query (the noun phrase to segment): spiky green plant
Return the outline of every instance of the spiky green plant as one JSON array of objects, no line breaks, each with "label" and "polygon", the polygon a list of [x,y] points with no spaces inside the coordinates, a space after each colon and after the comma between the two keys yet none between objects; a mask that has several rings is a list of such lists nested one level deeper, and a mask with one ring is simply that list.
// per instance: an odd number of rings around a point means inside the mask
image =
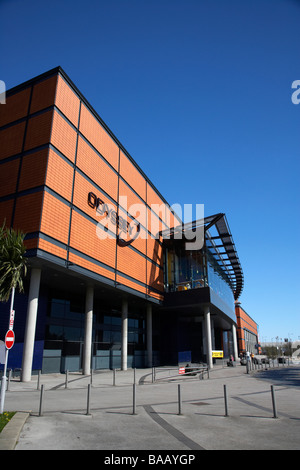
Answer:
[{"label": "spiky green plant", "polygon": [[0,301],[8,301],[13,288],[22,292],[24,291],[23,282],[23,278],[26,274],[27,269],[26,264],[27,260],[25,256],[26,249],[24,242],[25,234],[20,231],[5,227],[5,221],[0,229]]}]

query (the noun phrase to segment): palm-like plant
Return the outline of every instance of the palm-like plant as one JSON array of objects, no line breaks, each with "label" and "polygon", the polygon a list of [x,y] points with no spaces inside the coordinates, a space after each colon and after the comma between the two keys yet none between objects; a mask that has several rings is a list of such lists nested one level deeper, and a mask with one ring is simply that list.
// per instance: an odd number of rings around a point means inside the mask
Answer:
[{"label": "palm-like plant", "polygon": [[0,229],[0,301],[8,301],[11,294],[17,287],[20,292],[24,291],[23,282],[23,278],[26,274],[26,262],[27,260],[25,256],[26,249],[24,242],[25,234],[20,231],[5,227],[5,222]]},{"label": "palm-like plant", "polygon": [[[21,292],[24,290],[23,285],[23,277],[26,273],[26,260],[25,255],[26,249],[24,245],[24,240],[25,234],[19,231],[15,231],[14,229],[5,227],[5,220],[0,230],[0,301],[7,301],[11,295],[10,311],[11,313],[13,309],[15,290],[17,287]],[[8,359],[8,349],[6,349],[5,357],[4,372],[2,377],[1,386],[0,413],[3,413],[4,407],[6,384],[6,375]]]}]

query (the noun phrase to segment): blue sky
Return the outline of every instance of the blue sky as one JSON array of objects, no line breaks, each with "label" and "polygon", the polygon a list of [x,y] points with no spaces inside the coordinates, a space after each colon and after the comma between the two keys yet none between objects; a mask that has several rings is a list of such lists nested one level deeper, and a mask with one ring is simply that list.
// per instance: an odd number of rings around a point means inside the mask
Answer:
[{"label": "blue sky", "polygon": [[299,265],[300,139],[300,106],[292,103],[292,82],[300,79],[300,0],[97,0],[76,1],[0,0],[1,30],[1,58],[0,79],[4,80],[8,89],[58,65],[62,67],[170,204],[205,204],[205,216],[225,211],[245,275],[245,287],[240,299],[243,307],[259,325],[260,340],[269,340],[276,337],[300,339]]}]

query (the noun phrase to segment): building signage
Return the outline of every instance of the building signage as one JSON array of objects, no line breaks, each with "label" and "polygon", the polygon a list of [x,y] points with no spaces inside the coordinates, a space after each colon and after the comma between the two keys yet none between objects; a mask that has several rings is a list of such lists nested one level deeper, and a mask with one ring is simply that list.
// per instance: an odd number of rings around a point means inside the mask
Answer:
[{"label": "building signage", "polygon": [[14,323],[15,311],[13,310],[12,309],[10,313],[9,326],[9,330],[13,330]]},{"label": "building signage", "polygon": [[13,330],[8,330],[5,337],[5,345],[7,349],[11,349],[13,347],[15,340],[15,336]]},{"label": "building signage", "polygon": [[123,246],[127,246],[131,244],[138,236],[140,231],[140,224],[134,219],[129,222],[119,215],[110,204],[106,203],[100,198],[96,196],[93,192],[88,192],[88,203],[91,208],[96,209],[97,213],[101,216],[105,216],[107,220],[119,229],[119,233],[117,233],[117,241],[118,245]]}]

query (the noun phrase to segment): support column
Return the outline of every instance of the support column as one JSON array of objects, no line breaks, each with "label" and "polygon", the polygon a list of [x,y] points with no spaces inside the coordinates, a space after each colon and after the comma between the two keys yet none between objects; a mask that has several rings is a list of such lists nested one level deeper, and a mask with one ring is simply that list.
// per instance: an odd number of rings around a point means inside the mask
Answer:
[{"label": "support column", "polygon": [[127,299],[123,299],[122,302],[122,334],[121,355],[121,366],[122,370],[127,370],[127,362],[128,340],[128,303]]},{"label": "support column", "polygon": [[24,340],[24,344],[22,364],[21,381],[25,382],[29,382],[31,378],[33,357],[37,315],[39,290],[40,286],[41,270],[40,268],[32,268],[31,275],[29,293],[28,302],[26,323]]},{"label": "support column", "polygon": [[236,328],[235,324],[232,324],[232,332],[233,340],[234,356],[234,360],[237,361],[238,359],[238,352],[237,339]]},{"label": "support column", "polygon": [[213,368],[212,353],[212,345],[211,330],[211,326],[210,313],[209,308],[207,308],[204,314],[205,320],[206,340],[206,344],[207,364],[210,370]]},{"label": "support column", "polygon": [[82,371],[83,375],[90,375],[91,371],[91,360],[92,338],[93,312],[94,290],[92,286],[88,286],[86,290],[85,314],[85,333],[83,353],[83,364]]},{"label": "support column", "polygon": [[152,364],[153,359],[152,342],[152,306],[149,302],[149,304],[147,304],[147,361],[148,367],[152,367],[153,363]]}]

